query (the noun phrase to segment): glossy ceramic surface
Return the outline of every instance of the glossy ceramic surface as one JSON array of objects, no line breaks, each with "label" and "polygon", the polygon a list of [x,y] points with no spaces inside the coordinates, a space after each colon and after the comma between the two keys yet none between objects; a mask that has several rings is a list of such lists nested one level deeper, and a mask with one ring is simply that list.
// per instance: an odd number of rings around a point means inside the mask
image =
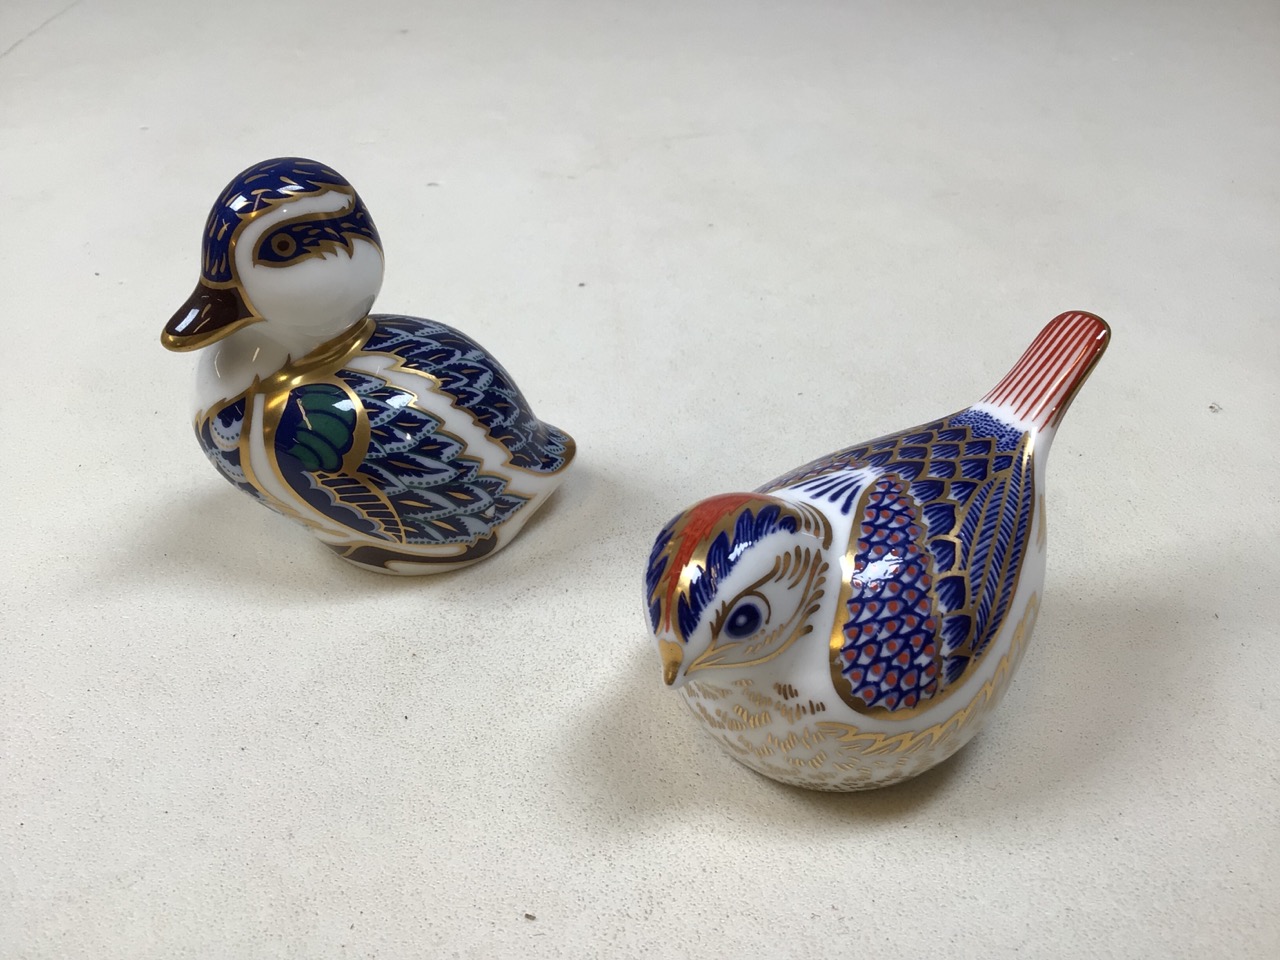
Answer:
[{"label": "glossy ceramic surface", "polygon": [[481,346],[451,326],[407,316],[369,313],[382,282],[383,256],[378,233],[358,194],[340,174],[314,161],[283,157],[252,166],[233,179],[213,206],[204,231],[201,277],[196,289],[165,327],[161,340],[170,350],[202,350],[197,382],[196,436],[208,457],[227,480],[271,509],[303,524],[340,557],[364,567],[387,573],[432,573],[475,562],[505,546],[560,482],[575,453],[572,438],[537,419],[505,369]]},{"label": "glossy ceramic surface", "polygon": [[1044,467],[1050,444],[1067,406],[1106,348],[1110,328],[1092,314],[1072,312],[1052,320],[1006,377],[978,403],[950,416],[833,453],[749,492],[710,497],[676,516],[659,533],[648,562],[644,597],[666,684],[677,688],[693,713],[727,751],[757,772],[791,784],[823,790],[856,790],[882,786],[919,774],[950,756],[972,737],[1006,688],[1030,638],[1042,594],[1045,565]]}]

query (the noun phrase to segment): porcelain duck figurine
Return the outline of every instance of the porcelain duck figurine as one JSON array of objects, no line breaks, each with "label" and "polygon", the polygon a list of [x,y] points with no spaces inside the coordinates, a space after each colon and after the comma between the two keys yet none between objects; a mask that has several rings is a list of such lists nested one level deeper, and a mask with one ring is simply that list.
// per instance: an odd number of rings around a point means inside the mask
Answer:
[{"label": "porcelain duck figurine", "polygon": [[833,792],[879,787],[917,775],[952,755],[974,735],[1009,683],[1027,644],[1038,610],[1045,569],[1044,468],[1052,438],[1071,400],[1105,349],[1110,329],[1098,316],[1074,311],[1052,320],[1006,377],[978,403],[950,416],[831,454],[749,492],[710,497],[678,515],[659,533],[648,562],[644,597],[666,684],[678,688],[692,712],[730,754],[759,773],[790,784]]},{"label": "porcelain duck figurine", "polygon": [[383,254],[377,230],[358,194],[341,174],[313,160],[281,157],[252,166],[233,179],[214,204],[204,230],[201,281],[162,331],[163,345],[178,352],[203,348],[198,374],[195,430],[203,450],[226,479],[273,510],[303,524],[340,557],[367,569],[404,575],[442,571],[479,561],[507,544],[560,483],[575,453],[572,438],[537,419],[507,372],[485,349],[461,332],[438,322],[400,315],[369,314],[383,278]]}]

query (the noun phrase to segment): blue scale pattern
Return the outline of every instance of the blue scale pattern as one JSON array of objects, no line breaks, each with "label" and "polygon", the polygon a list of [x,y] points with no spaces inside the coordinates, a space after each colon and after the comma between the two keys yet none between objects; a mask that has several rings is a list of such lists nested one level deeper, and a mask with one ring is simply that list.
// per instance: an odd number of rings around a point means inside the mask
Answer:
[{"label": "blue scale pattern", "polygon": [[920,546],[922,536],[917,507],[900,481],[886,478],[876,482],[869,492],[861,521],[850,599],[846,608],[845,643],[838,655],[838,666],[858,701],[866,708],[909,708],[934,695],[938,687],[937,623],[929,596],[928,558]]}]

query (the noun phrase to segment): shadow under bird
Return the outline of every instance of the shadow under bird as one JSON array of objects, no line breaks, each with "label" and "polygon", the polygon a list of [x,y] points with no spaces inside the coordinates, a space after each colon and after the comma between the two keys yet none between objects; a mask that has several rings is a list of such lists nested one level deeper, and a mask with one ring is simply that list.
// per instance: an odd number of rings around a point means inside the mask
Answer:
[{"label": "shadow under bird", "polygon": [[463,333],[439,322],[393,314],[369,314],[382,283],[384,263],[380,237],[360,197],[345,178],[324,164],[302,158],[277,158],[251,166],[231,181],[213,206],[204,231],[200,282],[163,330],[162,343],[175,352],[202,349],[197,380],[196,436],[209,459],[227,480],[274,511],[301,523],[341,558],[370,570],[402,574],[432,573],[476,562],[507,544],[560,483],[576,451],[571,437],[538,419],[508,373],[489,352]]},{"label": "shadow under bird", "polygon": [[1045,573],[1045,460],[1066,409],[1108,345],[1108,324],[1092,314],[1071,311],[1050,321],[1007,376],[979,402],[953,415],[833,453],[748,492],[711,496],[676,516],[659,532],[648,562],[644,598],[666,685],[677,688],[693,714],[732,756],[766,776],[795,785],[829,791],[867,790],[915,776],[954,754],[973,736],[1006,689],[1032,634]]}]

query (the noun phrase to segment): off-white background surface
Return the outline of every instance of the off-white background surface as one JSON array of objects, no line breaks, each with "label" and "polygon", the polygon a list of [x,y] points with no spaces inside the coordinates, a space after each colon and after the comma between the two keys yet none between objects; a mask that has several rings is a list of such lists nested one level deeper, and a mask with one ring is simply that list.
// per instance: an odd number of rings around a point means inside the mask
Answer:
[{"label": "off-white background surface", "polygon": [[[1274,2],[521,4],[4,2],[0,19],[0,324],[3,345],[0,653],[0,954],[6,958],[509,957],[1275,957],[1280,956],[1280,769],[1276,607],[1280,398],[1280,11]],[[1115,341],[1061,429],[1049,468],[1050,564],[1032,652],[992,725],[953,761],[914,782],[878,793],[827,797],[777,786],[724,757],[661,684],[637,600],[644,559],[659,524],[697,497],[756,484],[817,454],[962,407],[994,383],[1046,320],[1071,307],[1109,318]],[[501,357],[541,415],[576,435],[581,459],[555,502],[507,551],[459,575],[400,581],[357,572],[217,478],[190,435],[193,358],[163,352],[159,329],[195,281],[203,217],[224,182],[250,162],[290,152],[330,162],[357,184],[381,230],[389,266],[380,306],[457,323]]]}]

